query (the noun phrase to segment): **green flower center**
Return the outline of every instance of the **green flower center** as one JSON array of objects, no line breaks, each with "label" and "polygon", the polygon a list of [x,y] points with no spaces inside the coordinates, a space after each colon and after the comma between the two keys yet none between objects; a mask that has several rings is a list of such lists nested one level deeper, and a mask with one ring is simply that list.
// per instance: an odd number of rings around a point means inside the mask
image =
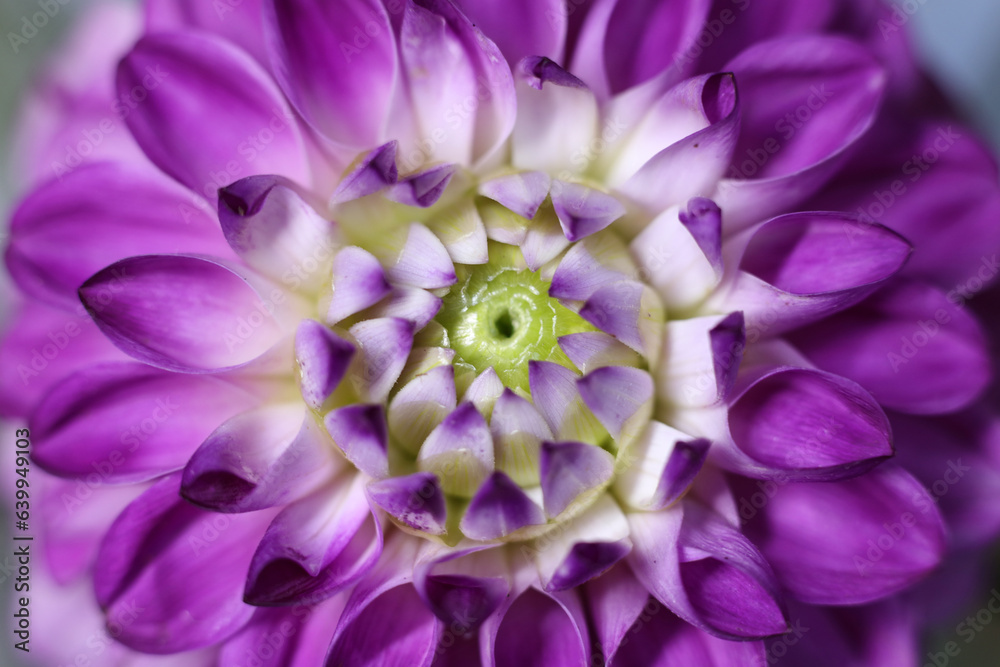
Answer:
[{"label": "green flower center", "polygon": [[479,373],[492,366],[503,383],[512,389],[528,390],[528,362],[532,360],[550,361],[575,369],[558,344],[558,338],[568,334],[596,330],[577,314],[548,295],[550,281],[527,268],[517,247],[490,242],[490,262],[483,265],[456,265],[458,281],[444,298],[442,307],[436,319],[447,331],[449,344],[456,354],[455,365]]}]

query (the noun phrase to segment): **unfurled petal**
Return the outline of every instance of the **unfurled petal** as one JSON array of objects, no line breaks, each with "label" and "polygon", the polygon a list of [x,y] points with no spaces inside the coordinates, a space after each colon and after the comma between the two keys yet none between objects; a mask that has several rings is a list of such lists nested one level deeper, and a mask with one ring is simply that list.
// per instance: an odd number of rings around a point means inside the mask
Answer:
[{"label": "unfurled petal", "polygon": [[257,608],[253,617],[242,630],[225,642],[218,659],[221,664],[238,664],[249,659],[259,660],[259,667],[311,667],[322,664],[328,649],[335,627],[346,601],[345,596],[339,596],[314,607],[301,606],[288,608]]},{"label": "unfurled petal", "polygon": [[[126,123],[136,140],[153,163],[198,194],[214,202],[217,189],[252,173],[278,174],[300,183],[308,183],[310,173],[302,136],[279,91],[265,71],[245,52],[218,38],[199,32],[177,32],[145,36],[119,65],[117,80],[119,94],[125,99],[138,88],[149,96],[125,117]],[[265,150],[258,149],[265,132],[269,140]],[[211,68],[203,67],[207,59],[214,64]]]},{"label": "unfurled petal", "polygon": [[272,515],[267,513],[222,516],[193,506],[179,497],[180,474],[175,474],[162,479],[126,508],[111,527],[102,544],[94,579],[97,600],[112,619],[128,612],[134,620],[123,625],[118,640],[131,648],[152,653],[173,653],[214,644],[230,636],[250,620],[254,609],[242,602],[243,581],[252,556],[252,547],[259,539]]},{"label": "unfurled petal", "polygon": [[[260,294],[239,275],[217,262],[189,256],[148,255],[125,259],[102,270],[86,281],[79,290],[81,299],[99,328],[124,352],[139,360],[165,369],[182,372],[206,372],[244,365],[265,353],[281,339],[284,333],[276,315],[291,306],[290,298],[274,287],[269,294]],[[283,298],[276,304],[275,293]]]},{"label": "unfurled petal", "polygon": [[495,632],[492,658],[494,667],[538,667],[563,664],[573,665],[589,663],[590,653],[587,626],[582,605],[575,591],[550,594],[545,594],[534,589],[529,589],[518,597],[503,615]]},{"label": "unfurled petal", "polygon": [[345,175],[331,196],[330,201],[333,205],[354,200],[382,190],[396,183],[398,175],[396,160],[398,142],[394,140],[373,149],[363,156],[359,162]]},{"label": "unfurled petal", "polygon": [[447,624],[449,630],[459,634],[465,634],[474,630],[501,605],[510,591],[511,584],[508,573],[508,567],[501,549],[481,546],[468,549],[445,550],[427,561],[419,564],[414,571],[414,584],[418,592],[437,617]]},{"label": "unfurled petal", "polygon": [[941,517],[931,495],[908,472],[884,465],[862,477],[834,483],[800,483],[776,486],[757,520],[747,524],[754,538],[774,568],[779,580],[797,599],[814,604],[859,604],[882,598],[917,581],[938,565],[944,550],[944,530]]},{"label": "unfurled petal", "polygon": [[183,473],[181,492],[185,498],[198,505],[217,511],[234,513],[247,512],[288,503],[307,494],[328,479],[336,471],[336,464],[330,455],[328,441],[310,414],[298,405],[279,405],[260,408],[240,414],[225,422],[209,435],[187,463]]},{"label": "unfurled petal", "polygon": [[567,8],[558,0],[544,0],[540,2],[529,0],[516,0],[502,7],[488,0],[461,0],[457,3],[470,20],[495,42],[507,61],[513,65],[526,56],[543,56],[560,62],[565,38]]},{"label": "unfurled petal", "polygon": [[[586,583],[583,588],[588,609],[593,621],[596,638],[600,643],[606,660],[610,662],[621,645],[632,641],[627,634],[637,619],[649,608],[650,594],[636,579],[627,565],[613,568],[603,575]],[[652,603],[659,606],[655,599]]]},{"label": "unfurled petal", "polygon": [[249,604],[268,606],[316,603],[344,589],[365,574],[379,557],[382,547],[381,525],[371,512],[364,490],[364,481],[361,476],[349,475],[340,478],[308,497],[291,504],[276,517],[262,538],[250,566],[244,598]]},{"label": "unfurled petal", "polygon": [[97,473],[98,478],[109,483],[133,482],[152,478],[181,468],[195,450],[220,422],[252,406],[258,400],[252,391],[215,377],[171,374],[135,363],[96,365],[63,379],[37,407],[30,423],[35,442],[34,459],[46,469],[57,474],[82,478]]}]

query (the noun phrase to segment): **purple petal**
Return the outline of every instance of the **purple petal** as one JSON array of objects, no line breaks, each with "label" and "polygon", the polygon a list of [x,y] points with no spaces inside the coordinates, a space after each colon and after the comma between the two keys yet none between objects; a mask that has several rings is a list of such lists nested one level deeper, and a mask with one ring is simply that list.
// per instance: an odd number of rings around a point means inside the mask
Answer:
[{"label": "purple petal", "polygon": [[517,172],[516,173],[498,177],[484,182],[478,188],[478,193],[499,203],[507,209],[527,219],[533,218],[548,195],[551,182],[550,176],[542,171]]},{"label": "purple petal", "polygon": [[516,0],[501,7],[488,0],[461,0],[458,4],[471,21],[495,42],[508,63],[516,63],[526,56],[543,56],[560,60],[565,38],[567,8],[558,0],[545,0],[538,2],[531,0]]},{"label": "purple petal", "polygon": [[473,540],[491,540],[505,537],[518,530],[527,526],[545,525],[547,519],[541,509],[504,473],[497,471],[488,477],[471,501],[460,523],[460,528],[463,534]]},{"label": "purple petal", "polygon": [[249,568],[244,599],[249,604],[267,606],[299,605],[316,603],[351,585],[361,577],[374,565],[382,550],[381,526],[373,517],[364,492],[363,479],[359,476],[341,477],[331,485],[286,507],[272,522],[261,540]]},{"label": "purple petal", "polygon": [[752,46],[727,65],[724,70],[734,72],[739,83],[742,115],[740,136],[730,172],[731,179],[723,182],[717,200],[724,211],[731,212],[727,224],[732,229],[738,229],[789,208],[822,185],[838,167],[845,152],[871,125],[879,108],[887,77],[882,68],[867,49],[856,42],[834,36],[803,35],[782,38]]},{"label": "purple petal", "polygon": [[408,321],[396,318],[380,318],[357,323],[348,330],[362,348],[363,368],[360,388],[366,392],[370,400],[378,402],[385,399],[401,373],[411,350],[413,341],[413,325]]},{"label": "purple petal", "polygon": [[941,290],[919,283],[897,283],[848,311],[796,332],[791,339],[800,350],[820,367],[856,381],[886,407],[906,412],[925,414],[952,412],[968,405],[980,395],[991,379],[987,348],[981,328],[969,313],[956,307]]},{"label": "purple petal", "polygon": [[445,499],[436,476],[431,473],[416,473],[401,477],[394,477],[373,482],[368,487],[369,499],[376,505],[405,525],[428,534],[441,535],[446,532],[446,512]]},{"label": "purple petal", "polygon": [[629,553],[633,545],[628,537],[629,529],[627,520],[615,501],[608,494],[603,494],[589,507],[567,524],[558,534],[547,536],[542,548],[535,553],[535,560],[544,589],[549,592],[562,591],[577,587],[605,573]]},{"label": "purple petal", "polygon": [[23,200],[13,215],[10,239],[5,258],[12,277],[27,294],[55,305],[76,306],[76,289],[95,272],[122,258],[154,252],[192,252],[228,256],[228,250],[219,241],[217,227],[209,211],[192,202],[190,193],[167,178],[143,173],[116,163],[98,163],[80,167],[62,179],[49,181]]},{"label": "purple petal", "polygon": [[574,242],[603,229],[625,214],[625,207],[612,196],[584,185],[556,180],[553,184],[551,190],[552,203],[564,233],[569,241]]},{"label": "purple petal", "polygon": [[681,211],[679,215],[680,221],[688,230],[704,254],[709,260],[717,274],[722,275],[722,219],[721,210],[715,202],[702,197],[696,197],[688,202],[686,211]]},{"label": "purple petal", "polygon": [[191,457],[183,471],[181,493],[188,500],[197,505],[220,512],[235,513],[249,512],[286,503],[306,495],[327,479],[336,470],[325,437],[309,415],[300,405],[281,405],[259,408],[233,417],[214,430]]},{"label": "purple petal", "polygon": [[[402,584],[378,593],[370,599],[353,603],[357,595],[353,596],[338,626],[327,659],[326,665],[377,665],[381,667],[429,667],[442,629],[442,624],[427,607],[411,584]],[[390,617],[394,622],[385,622]]]},{"label": "purple petal", "polygon": [[463,396],[463,400],[474,404],[485,418],[490,418],[496,401],[506,388],[497,375],[492,366],[490,366],[476,377],[470,385]]},{"label": "purple petal", "polygon": [[541,447],[540,470],[545,512],[548,517],[555,517],[567,510],[577,499],[591,491],[600,488],[610,480],[614,471],[614,459],[608,452],[596,446],[577,442],[544,442]]},{"label": "purple petal", "polygon": [[[277,299],[265,300],[241,277],[219,263],[197,257],[148,255],[125,259],[102,270],[86,281],[79,290],[81,300],[102,332],[120,349],[136,359],[158,367],[181,372],[203,372],[239,366],[254,360],[276,344],[284,334],[275,315]],[[287,298],[280,291],[274,290],[283,299]]]},{"label": "purple petal", "polygon": [[568,368],[552,362],[542,362],[531,360],[529,364],[529,384],[534,405],[545,419],[553,434],[559,439],[581,439],[589,442],[599,435],[603,438],[603,430],[600,424],[584,403],[577,388],[578,374]]},{"label": "purple petal", "polygon": [[578,369],[585,373],[604,366],[640,366],[641,360],[638,354],[612,337],[602,332],[583,332],[576,334],[568,334],[559,338],[559,344],[562,350]]},{"label": "purple petal", "polygon": [[455,172],[456,168],[455,164],[445,164],[435,166],[405,177],[390,187],[385,196],[391,200],[405,205],[426,208],[432,206],[441,196]]},{"label": "purple petal", "polygon": [[544,440],[551,440],[553,436],[546,422],[530,402],[506,388],[495,404],[490,423],[490,429],[494,443],[496,468],[510,475],[514,481],[523,486],[535,486],[538,482],[539,445]]},{"label": "purple petal", "polygon": [[517,598],[503,616],[496,633],[494,663],[495,667],[522,667],[528,665],[581,665],[590,664],[590,657],[587,627],[582,608],[575,591],[562,594],[547,595],[534,589],[529,589]]},{"label": "purple petal", "polygon": [[392,140],[368,152],[354,168],[343,178],[330,198],[330,204],[334,205],[355,200],[382,190],[393,185],[397,182],[397,175],[396,156],[398,148],[398,141]]},{"label": "purple petal", "polygon": [[425,226],[414,222],[409,228],[405,243],[394,263],[388,270],[388,274],[394,283],[429,289],[448,287],[455,283],[456,277],[454,266],[446,249],[438,237]]},{"label": "purple petal", "polygon": [[380,263],[371,253],[356,246],[350,246],[338,252],[333,262],[333,294],[326,316],[326,322],[336,323],[377,303],[391,292],[392,288]]},{"label": "purple petal", "polygon": [[271,513],[220,516],[189,504],[179,497],[180,474],[174,474],[156,483],[119,515],[105,537],[97,562],[94,578],[96,597],[110,618],[124,618],[123,613],[131,614],[132,622],[122,625],[118,640],[134,650],[150,653],[174,653],[211,645],[224,640],[250,620],[254,610],[242,602],[243,580],[252,556],[250,547],[259,541]]},{"label": "purple petal", "polygon": [[[546,204],[541,209],[524,233],[520,246],[522,255],[529,269],[536,271],[559,255],[570,243],[563,232],[555,213],[553,209]],[[506,241],[513,241],[518,234],[513,234]],[[498,237],[494,240],[505,241]]]},{"label": "purple petal", "polygon": [[238,633],[225,642],[218,654],[218,664],[240,664],[248,660],[257,660],[254,667],[312,667],[322,664],[345,601],[341,598],[335,598],[315,607],[300,606],[289,608],[258,608],[250,622]]},{"label": "purple petal", "polygon": [[388,456],[388,437],[386,420],[383,407],[378,404],[355,404],[331,410],[324,418],[325,425],[334,442],[351,462],[361,470],[372,477],[379,479],[386,477],[389,471]]},{"label": "purple petal", "polygon": [[883,465],[864,476],[834,483],[798,483],[771,487],[759,520],[749,522],[748,528],[774,568],[780,581],[797,599],[814,604],[853,605],[876,600],[910,586],[937,566],[944,554],[945,540],[943,523],[932,496],[909,473],[889,465]]},{"label": "purple petal", "polygon": [[860,474],[893,454],[890,424],[875,400],[853,382],[831,374],[806,369],[784,368],[769,372],[740,393],[729,409],[729,427],[735,446],[753,462],[735,465],[746,474],[757,476],[768,471],[781,471],[785,476],[795,479],[827,480]]},{"label": "purple petal", "polygon": [[710,445],[707,439],[695,439],[660,422],[652,421],[638,440],[626,451],[625,458],[631,462],[616,479],[614,487],[616,495],[623,503],[643,511],[662,509],[675,503],[689,488],[704,465]]},{"label": "purple petal", "polygon": [[252,392],[214,377],[171,374],[133,362],[92,366],[61,380],[35,408],[30,424],[35,443],[33,457],[43,468],[56,474],[81,478],[94,476],[106,483],[134,482],[152,478],[181,468],[198,446],[219,423],[250,407],[257,399]]},{"label": "purple petal", "polygon": [[336,231],[335,225],[321,217],[300,195],[286,179],[272,176],[251,176],[219,189],[218,217],[229,245],[249,265],[273,279],[294,288],[315,289],[327,278],[331,259],[335,251],[332,237]]},{"label": "purple petal", "polygon": [[388,421],[390,433],[409,452],[416,453],[429,434],[455,409],[457,401],[453,366],[449,364],[436,367],[408,382],[393,398],[388,410]]},{"label": "purple petal", "polygon": [[295,355],[299,373],[299,379],[303,398],[311,408],[318,410],[337,387],[345,375],[355,352],[354,346],[317,321],[308,319],[301,322],[295,335]]},{"label": "purple petal", "polygon": [[243,48],[264,66],[268,66],[268,59],[264,44],[261,10],[262,0],[250,0],[224,5],[207,4],[196,0],[152,0],[145,5],[146,28],[148,32],[177,32],[194,29],[215,33]]},{"label": "purple petal", "polygon": [[423,470],[437,473],[441,479],[442,487],[446,492],[471,497],[494,468],[494,448],[488,427],[483,417],[472,403],[463,402],[444,419],[428,436],[421,447],[417,459],[418,466]]},{"label": "purple petal", "polygon": [[628,279],[633,274],[635,267],[628,258],[627,248],[614,235],[601,235],[589,237],[573,245],[560,261],[553,276],[548,294],[554,298],[584,301],[591,297],[601,287]]},{"label": "purple petal", "polygon": [[[658,512],[629,514],[629,519],[634,547],[629,562],[638,579],[660,601],[676,614],[696,627],[721,637],[731,639],[758,638],[783,632],[788,628],[777,598],[778,586],[767,562],[747,538],[722,519],[692,503]],[[740,590],[740,596],[733,596],[734,590]]]},{"label": "purple petal", "polygon": [[413,572],[414,584],[418,592],[435,615],[450,627],[462,634],[467,634],[476,629],[503,603],[510,592],[509,570],[498,550],[485,545],[459,550],[446,550],[418,566]]},{"label": "purple petal", "polygon": [[637,281],[625,280],[601,287],[590,296],[579,312],[581,317],[619,340],[655,363],[659,351],[660,335],[664,314],[659,297],[648,287]]},{"label": "purple petal", "polygon": [[644,422],[650,415],[654,389],[652,380],[647,372],[635,368],[625,367],[602,367],[591,372],[577,381],[581,397],[594,414],[614,438],[618,439],[629,430],[626,425],[638,420]]},{"label": "purple petal", "polygon": [[746,337],[742,312],[737,312],[721,317],[717,316],[699,317],[668,322],[665,326],[663,360],[655,375],[658,395],[669,396],[674,405],[697,408],[718,404],[729,397],[733,389],[746,344]]},{"label": "purple petal", "polygon": [[311,125],[330,139],[348,146],[368,147],[381,143],[385,120],[389,111],[396,72],[396,45],[390,20],[382,4],[376,0],[345,0],[334,5],[316,0],[293,0],[289,2],[265,1],[264,25],[267,47],[277,81],[294,106]]},{"label": "purple petal", "polygon": [[[144,100],[124,118],[130,131],[152,162],[192,190],[213,201],[217,190],[248,174],[269,173],[285,176],[297,182],[308,183],[310,172],[302,139],[293,116],[270,77],[246,52],[218,38],[197,32],[155,34],[142,38],[119,65],[117,79],[119,97],[135,100],[141,91]],[[265,150],[255,148],[264,141],[265,133],[269,141]]]},{"label": "purple petal", "polygon": [[425,290],[420,288],[398,287],[392,290],[386,299],[372,307],[369,312],[372,318],[390,317],[403,319],[412,323],[416,332],[428,325],[438,313],[442,305],[442,299]]},{"label": "purple petal", "polygon": [[[748,332],[754,331],[751,343],[762,336],[771,336],[824,317],[861,301],[902,268],[912,249],[905,240],[884,227],[868,226],[852,217],[834,213],[797,213],[775,218],[759,228],[751,238],[740,264],[741,273],[731,291],[724,299],[727,303],[738,304],[744,309]],[[864,227],[867,232],[856,237],[855,232]]]},{"label": "purple petal", "polygon": [[600,642],[607,664],[614,664],[613,660],[620,646],[633,642],[632,638],[627,636],[634,623],[648,607],[649,593],[635,578],[627,566],[623,565],[611,569],[602,576],[587,582],[584,587],[584,596],[593,622],[596,638]]}]

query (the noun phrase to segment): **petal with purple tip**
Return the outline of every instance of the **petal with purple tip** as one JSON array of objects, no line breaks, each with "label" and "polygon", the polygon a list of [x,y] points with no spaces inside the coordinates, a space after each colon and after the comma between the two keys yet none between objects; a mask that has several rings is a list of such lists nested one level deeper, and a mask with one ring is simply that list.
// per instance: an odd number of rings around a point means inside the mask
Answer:
[{"label": "petal with purple tip", "polygon": [[444,551],[416,567],[413,574],[415,588],[435,615],[451,627],[464,629],[465,633],[475,630],[501,605],[510,591],[509,567],[502,555],[502,550],[484,544],[476,547]]},{"label": "petal with purple tip", "polygon": [[[122,99],[133,99],[135,89],[146,91],[147,98],[124,118],[130,132],[153,163],[198,194],[214,201],[217,189],[235,180],[247,169],[251,172],[279,174],[301,183],[309,183],[310,172],[303,141],[294,117],[270,76],[248,54],[229,42],[202,32],[173,32],[144,36],[118,66],[117,85]],[[273,138],[265,151],[246,150],[248,138],[255,138],[264,130],[268,130]],[[213,67],[204,67],[207,58]]]},{"label": "petal with purple tip", "polygon": [[615,234],[598,234],[573,245],[560,261],[552,280],[549,290],[549,295],[555,298],[585,301],[598,289],[608,284],[628,279],[635,272],[635,266],[629,256],[627,248]]},{"label": "petal with purple tip", "polygon": [[596,638],[600,643],[607,662],[611,665],[619,647],[631,642],[630,638],[626,642],[626,637],[640,615],[648,610],[649,592],[635,578],[628,566],[620,566],[611,569],[602,576],[587,582],[583,589],[589,612],[589,616],[593,619]]},{"label": "petal with purple tip", "polygon": [[588,299],[579,312],[580,316],[644,356],[655,366],[659,356],[663,324],[665,314],[660,298],[651,288],[637,281],[625,280],[598,288]]},{"label": "petal with purple tip", "polygon": [[318,410],[331,395],[345,375],[354,356],[355,350],[353,344],[337,335],[333,331],[316,321],[307,319],[301,322],[295,335],[295,355],[299,373],[299,378],[303,399],[313,409]]},{"label": "petal with purple tip", "polygon": [[449,183],[456,169],[454,164],[445,164],[431,167],[403,178],[389,188],[385,195],[388,199],[405,205],[424,208],[432,206],[440,197]]},{"label": "petal with purple tip", "polygon": [[600,443],[606,435],[605,429],[584,403],[577,386],[578,374],[568,368],[552,362],[542,362],[531,360],[529,364],[529,384],[534,405],[545,419],[556,438],[560,440],[580,440],[595,445]]},{"label": "petal with purple tip", "polygon": [[306,495],[333,474],[337,467],[329,452],[326,438],[309,413],[300,405],[289,404],[264,407],[240,414],[227,421],[213,431],[191,457],[183,471],[181,493],[191,503],[217,511],[231,513],[249,512],[286,503]]},{"label": "petal with purple tip", "polygon": [[288,277],[295,274],[298,280],[294,287],[302,286],[307,289],[316,289],[326,277],[335,248],[331,236],[336,230],[334,223],[325,220],[302,198],[288,180],[274,176],[250,176],[219,189],[218,216],[226,239],[233,250],[248,264],[273,279],[292,284]]},{"label": "petal with purple tip", "polygon": [[371,253],[356,246],[350,246],[341,250],[333,260],[333,292],[326,316],[327,323],[336,323],[377,303],[391,292],[392,288],[380,263]]},{"label": "petal with purple tip", "polygon": [[385,399],[403,370],[413,344],[413,323],[397,318],[380,318],[357,323],[349,329],[361,348],[363,365],[361,376],[353,378],[367,394],[372,401],[381,401]]},{"label": "petal with purple tip", "polygon": [[195,257],[147,255],[125,259],[102,270],[86,281],[79,290],[80,297],[97,325],[121,350],[139,360],[165,369],[183,372],[205,372],[244,365],[262,355],[280,340],[284,333],[275,312],[280,306],[263,298],[241,276],[219,263]]},{"label": "petal with purple tip", "polygon": [[405,243],[395,261],[388,269],[387,273],[393,282],[426,289],[434,289],[451,286],[456,280],[454,266],[446,248],[433,232],[423,225],[413,223],[409,228]]},{"label": "petal with purple tip", "polygon": [[445,498],[436,476],[432,473],[416,473],[406,476],[389,478],[370,483],[368,487],[369,497],[373,503],[406,526],[429,534],[440,535],[446,532],[446,511]]},{"label": "petal with purple tip", "polygon": [[710,443],[704,439],[696,439],[658,421],[652,421],[640,437],[623,456],[630,464],[615,478],[614,487],[616,496],[629,506],[644,511],[661,509],[675,503],[690,487],[705,461]]},{"label": "petal with purple tip", "polygon": [[463,534],[473,540],[491,540],[503,538],[524,527],[542,525],[546,524],[546,517],[541,508],[533,501],[504,473],[496,471],[485,480],[470,502],[460,523],[460,528]]},{"label": "petal with purple tip", "polygon": [[517,483],[526,487],[538,484],[539,478],[538,464],[540,443],[544,440],[551,440],[553,436],[547,424],[530,402],[506,388],[495,404],[490,423],[490,428],[494,443],[496,469],[505,472]]},{"label": "petal with purple tip", "polygon": [[548,195],[551,182],[551,177],[543,171],[528,171],[510,174],[491,179],[480,184],[478,190],[479,194],[492,199],[511,211],[527,219],[533,218]]},{"label": "petal with purple tip", "polygon": [[446,492],[467,497],[473,496],[480,485],[494,469],[494,448],[489,429],[483,417],[472,403],[463,402],[444,419],[428,436],[421,447],[417,459],[418,468],[436,473],[441,480],[441,486]]},{"label": "petal with purple tip", "polygon": [[670,321],[665,325],[663,351],[663,360],[655,374],[657,393],[673,405],[694,408],[717,404],[730,396],[742,358],[746,340],[742,313],[737,312],[724,316],[712,316]]},{"label": "petal with purple tip", "polygon": [[579,501],[583,503],[593,492],[601,490],[612,477],[614,470],[614,460],[611,454],[596,446],[577,442],[546,442],[541,445],[540,464],[541,483],[545,513],[550,519],[561,514]]},{"label": "petal with purple tip", "polygon": [[388,409],[388,421],[389,431],[393,438],[412,454],[415,454],[431,432],[455,409],[457,400],[454,376],[454,369],[449,363],[434,368],[423,374],[419,375],[402,387],[392,400]]},{"label": "petal with purple tip", "polygon": [[576,590],[549,594],[530,588],[517,598],[500,618],[494,641],[494,654],[492,663],[496,667],[523,667],[527,665],[590,665],[590,656],[587,626],[582,607]]},{"label": "petal with purple tip", "polygon": [[[520,245],[522,255],[527,265],[532,271],[536,271],[559,255],[570,243],[563,232],[555,212],[547,202],[539,211],[537,215],[528,225]],[[504,243],[502,236],[494,238]]]},{"label": "petal with purple tip", "polygon": [[442,299],[422,288],[397,287],[392,289],[388,297],[370,308],[366,315],[372,318],[390,317],[403,319],[413,323],[416,332],[421,330],[431,322],[442,307]]},{"label": "petal with purple tip", "polygon": [[364,481],[360,475],[339,478],[330,485],[288,506],[274,519],[261,539],[249,568],[244,598],[247,603],[260,606],[276,606],[313,604],[327,598],[350,585],[365,574],[374,564],[382,550],[381,526],[372,514],[364,490]]},{"label": "petal with purple tip", "polygon": [[324,421],[327,430],[335,443],[349,460],[362,471],[374,478],[379,479],[388,476],[388,439],[386,419],[383,407],[378,404],[356,404],[334,409],[325,416]]},{"label": "petal with purple tip", "polygon": [[626,211],[623,205],[613,196],[581,184],[558,181],[553,182],[551,193],[553,206],[563,231],[569,241],[574,242],[602,230],[624,215]]},{"label": "petal with purple tip", "polygon": [[462,200],[436,212],[434,218],[426,223],[445,247],[454,263],[475,265],[487,263],[489,258],[487,229],[473,200]]},{"label": "petal with purple tip", "polygon": [[598,368],[606,366],[629,366],[638,367],[641,363],[641,357],[634,351],[607,334],[600,332],[583,332],[563,336],[558,339],[561,348],[566,355],[581,372],[586,373]]},{"label": "petal with purple tip", "polygon": [[634,368],[609,366],[596,369],[577,381],[581,397],[597,418],[615,439],[624,440],[639,433],[651,415],[654,390],[652,379],[647,372]]},{"label": "petal with purple tip", "polygon": [[461,400],[473,403],[485,418],[490,418],[496,401],[503,392],[505,388],[491,365],[478,375],[475,380],[471,383]]},{"label": "petal with purple tip", "polygon": [[398,143],[394,140],[373,149],[363,156],[359,163],[343,178],[330,198],[330,204],[334,205],[355,200],[380,191],[395,184],[397,180],[396,154],[398,149]]}]

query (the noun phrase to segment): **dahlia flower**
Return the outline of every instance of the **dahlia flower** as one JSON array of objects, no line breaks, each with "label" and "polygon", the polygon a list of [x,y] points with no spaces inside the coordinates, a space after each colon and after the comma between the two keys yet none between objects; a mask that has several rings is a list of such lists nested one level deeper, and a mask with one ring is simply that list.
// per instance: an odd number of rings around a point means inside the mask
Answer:
[{"label": "dahlia flower", "polygon": [[542,0],[148,0],[141,23],[128,6],[105,5],[87,17],[27,100],[21,138],[24,197],[13,215],[5,263],[24,301],[2,347],[3,409],[30,431],[36,564],[35,648],[61,664],[156,665],[616,665],[914,665],[923,624],[975,575],[982,548],[1000,532],[998,423],[980,398],[991,378],[987,333],[954,291],[977,275],[981,289],[995,277],[1000,195],[994,161],[916,69],[892,9],[874,1]]}]

